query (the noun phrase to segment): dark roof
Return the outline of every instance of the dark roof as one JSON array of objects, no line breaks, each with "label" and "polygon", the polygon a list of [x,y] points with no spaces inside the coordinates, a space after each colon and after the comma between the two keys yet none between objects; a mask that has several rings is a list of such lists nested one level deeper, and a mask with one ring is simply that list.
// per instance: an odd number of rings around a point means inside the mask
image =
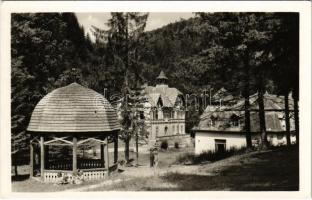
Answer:
[{"label": "dark roof", "polygon": [[[270,94],[266,92],[263,96],[264,101],[265,109],[269,110],[270,109],[285,109],[284,97],[283,96],[279,96],[274,94]],[[250,105],[251,109],[259,109],[258,106],[257,100],[258,98],[258,94],[256,93],[249,97]],[[239,100],[238,100],[236,104],[232,106],[234,107],[232,108],[239,109],[243,109],[245,103],[243,98]],[[294,109],[294,103],[293,99],[290,94],[289,97],[289,109],[292,110]]]},{"label": "dark roof", "polygon": [[163,71],[161,71],[159,75],[156,79],[168,79]]},{"label": "dark roof", "polygon": [[[200,117],[200,121],[197,127],[193,128],[196,130],[203,130],[234,131],[243,131],[244,125],[244,110],[243,112],[244,104],[244,99],[239,99],[235,105],[231,106],[225,106],[220,108],[215,106],[208,106]],[[280,118],[284,116],[284,112],[267,111],[265,114],[266,127],[267,131],[282,131],[284,130],[281,124]],[[280,110],[284,109],[284,98],[276,95],[266,93],[264,96],[264,110]],[[252,112],[250,117],[251,121],[251,131],[256,132],[260,131],[259,116],[257,112]],[[234,115],[238,116],[242,125],[238,128],[229,126],[231,116]],[[257,93],[250,96],[250,109],[258,109],[257,97]],[[289,97],[289,104],[290,109],[293,109],[293,99]],[[214,126],[208,126],[212,119],[216,121]]]},{"label": "dark roof", "polygon": [[115,110],[111,105],[104,97],[104,96],[88,88],[82,86],[76,83],[69,84],[70,85],[56,89],[49,93],[39,101],[34,110],[27,130],[37,132],[102,132],[118,130],[120,129],[120,125],[117,119],[117,114]]},{"label": "dark roof", "polygon": [[215,93],[214,94],[212,97],[212,100],[215,101],[219,101],[221,98],[223,102],[226,102],[234,100],[234,98],[226,89],[222,87],[221,89],[220,89]]}]

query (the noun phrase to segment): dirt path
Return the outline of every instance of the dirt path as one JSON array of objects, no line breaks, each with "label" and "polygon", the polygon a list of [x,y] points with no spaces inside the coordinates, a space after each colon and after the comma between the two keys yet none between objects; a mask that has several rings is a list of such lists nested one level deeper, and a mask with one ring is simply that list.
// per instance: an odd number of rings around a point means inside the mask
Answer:
[{"label": "dirt path", "polygon": [[66,190],[61,192],[68,192],[87,191],[104,186],[108,186],[140,177],[148,177],[161,176],[170,173],[189,174],[193,175],[214,176],[218,174],[221,171],[228,166],[241,165],[243,161],[252,154],[259,153],[257,152],[252,152],[248,154],[246,154],[233,156],[229,158],[219,161],[213,163],[209,163],[198,165],[191,165],[187,166],[183,165],[174,165],[170,167],[166,168],[157,169],[151,168],[148,166],[142,166],[137,168],[135,167],[128,167],[123,169],[125,170],[112,179],[101,182],[96,184],[84,186],[73,189]]},{"label": "dirt path", "polygon": [[129,178],[127,179],[118,179],[110,180],[106,180],[102,182],[97,184],[84,186],[73,189],[63,190],[65,191],[59,191],[62,192],[79,192],[91,190],[95,188],[106,186],[109,186],[110,185],[119,183],[123,181],[127,181],[131,179]]}]

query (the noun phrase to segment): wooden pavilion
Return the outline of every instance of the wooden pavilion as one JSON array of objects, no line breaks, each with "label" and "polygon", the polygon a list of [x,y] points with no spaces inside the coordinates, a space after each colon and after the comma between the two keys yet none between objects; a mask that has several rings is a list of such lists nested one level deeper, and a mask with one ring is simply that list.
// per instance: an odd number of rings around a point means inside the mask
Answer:
[{"label": "wooden pavilion", "polygon": [[[109,174],[109,169],[117,166],[118,154],[118,132],[120,129],[120,124],[118,123],[116,111],[106,99],[104,96],[92,90],[75,83],[70,84],[70,85],[56,89],[42,98],[33,111],[27,131],[31,134],[30,145],[30,176],[34,176],[34,171],[39,172],[42,179],[46,182],[56,182],[62,174],[71,179],[79,172],[85,180],[90,180],[103,178]],[[79,150],[86,146],[95,148],[100,146],[100,159],[85,159],[79,154]],[[70,149],[68,158],[49,159],[49,149],[55,147],[59,148],[64,147]],[[113,164],[109,165],[108,143],[114,143],[114,157]]]}]

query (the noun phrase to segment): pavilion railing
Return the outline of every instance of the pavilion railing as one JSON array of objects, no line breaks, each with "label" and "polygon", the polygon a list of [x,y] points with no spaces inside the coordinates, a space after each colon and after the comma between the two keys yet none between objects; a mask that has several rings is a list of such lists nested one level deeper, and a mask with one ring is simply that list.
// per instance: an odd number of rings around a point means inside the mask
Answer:
[{"label": "pavilion railing", "polygon": [[104,167],[102,161],[99,159],[78,159],[78,169],[83,169],[98,168]]},{"label": "pavilion railing", "polygon": [[[104,167],[102,161],[99,159],[78,159],[77,164],[77,168],[80,169],[87,169],[100,168]],[[53,170],[72,170],[72,160],[55,160],[53,161],[49,161],[47,164],[46,169]]]},{"label": "pavilion railing", "polygon": [[[65,175],[67,177],[69,182],[70,182],[74,179],[72,171],[60,170],[45,170],[44,173],[44,182],[50,182],[54,183],[61,182],[64,178]],[[93,168],[95,169],[84,169],[82,170],[83,176],[83,180],[98,180],[107,177],[108,172],[107,170],[103,168],[98,168],[100,169]]]}]

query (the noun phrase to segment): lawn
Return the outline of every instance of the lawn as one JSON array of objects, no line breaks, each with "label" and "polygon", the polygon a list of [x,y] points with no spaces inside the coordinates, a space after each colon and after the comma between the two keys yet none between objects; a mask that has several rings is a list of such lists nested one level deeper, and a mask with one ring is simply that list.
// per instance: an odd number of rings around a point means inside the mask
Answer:
[{"label": "lawn", "polygon": [[[222,190],[237,191],[297,191],[299,188],[299,170],[298,149],[297,147],[285,148],[284,147],[264,152],[252,152],[246,155],[234,156],[230,158],[210,164],[198,166],[197,172],[201,174],[195,174],[173,173],[169,173],[159,176],[153,176],[148,178],[140,177],[107,187],[101,187],[92,189],[92,191],[118,190],[137,191],[194,191],[218,191]],[[200,175],[205,171],[206,175]]]},{"label": "lawn", "polygon": [[[216,162],[189,166],[173,165],[179,156],[194,149],[173,149],[166,152],[162,151],[159,154],[159,168],[156,174],[150,173],[146,176],[143,176],[144,172],[152,172],[148,166],[149,162],[149,154],[140,154],[139,163],[142,168],[134,168],[136,167],[125,168],[125,172],[113,174],[109,180],[122,180],[111,184],[100,184],[106,181],[85,182],[81,185],[71,185],[61,186],[44,183],[40,183],[32,179],[28,179],[20,181],[13,181],[13,191],[32,191],[36,192],[53,191],[58,191],[82,187],[85,188],[80,191],[109,191],[113,190],[122,191],[218,191],[222,190],[235,191],[296,191],[299,187],[299,156],[297,146],[288,148],[284,147],[276,148],[266,151],[257,151],[230,157]],[[135,158],[135,153],[131,152],[131,158]]]}]

